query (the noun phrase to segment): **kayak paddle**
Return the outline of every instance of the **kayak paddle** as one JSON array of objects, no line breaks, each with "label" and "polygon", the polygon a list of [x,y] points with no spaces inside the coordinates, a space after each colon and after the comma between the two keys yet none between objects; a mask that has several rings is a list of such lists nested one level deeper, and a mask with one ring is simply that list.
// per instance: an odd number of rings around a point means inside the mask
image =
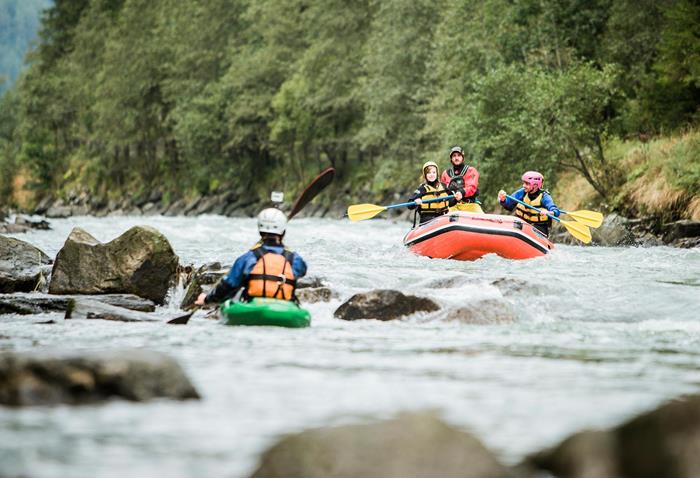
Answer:
[{"label": "kayak paddle", "polygon": [[[359,221],[372,218],[384,210],[391,209],[413,205],[416,205],[415,201],[385,206],[381,206],[372,204],[358,204],[349,206],[347,212],[348,217],[353,221]],[[450,195],[422,201],[424,203],[438,202],[454,198],[454,195]]]},{"label": "kayak paddle", "polygon": [[561,213],[569,215],[577,221],[590,227],[595,228],[600,227],[603,221],[603,214],[599,212],[586,210],[581,210],[570,212],[560,210]]},{"label": "kayak paddle", "polygon": [[321,172],[302,192],[297,199],[294,204],[291,211],[288,215],[288,220],[290,220],[299,212],[324,189],[331,183],[334,177],[335,170],[333,167],[329,167]]},{"label": "kayak paddle", "polygon": [[590,229],[584,224],[573,221],[566,221],[558,218],[545,210],[540,209],[515,198],[509,195],[505,196],[529,208],[537,211],[541,214],[544,214],[555,220],[563,225],[569,233],[579,240],[586,244],[590,243],[592,239]]}]

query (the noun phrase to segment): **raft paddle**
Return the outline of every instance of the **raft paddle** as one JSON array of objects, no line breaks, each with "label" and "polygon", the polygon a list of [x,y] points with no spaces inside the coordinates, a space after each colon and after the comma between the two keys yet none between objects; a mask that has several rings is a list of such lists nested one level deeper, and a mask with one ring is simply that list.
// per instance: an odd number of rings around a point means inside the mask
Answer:
[{"label": "raft paddle", "polygon": [[560,210],[561,213],[569,215],[577,221],[590,227],[595,228],[600,227],[603,221],[603,214],[599,212],[587,210],[581,210],[570,212]]},{"label": "raft paddle", "polygon": [[295,202],[288,216],[288,220],[290,220],[299,212],[324,189],[331,183],[334,177],[335,170],[333,167],[329,167],[321,172],[301,193]]},{"label": "raft paddle", "polygon": [[[385,206],[381,206],[372,204],[358,204],[349,206],[347,212],[348,217],[353,221],[359,221],[372,218],[384,210],[391,209],[413,205],[416,205],[415,201]],[[454,195],[450,195],[423,201],[421,202],[425,203],[439,202],[454,198]]]},{"label": "raft paddle", "polygon": [[540,214],[544,214],[555,220],[563,225],[569,233],[579,240],[586,244],[590,243],[592,239],[590,229],[584,224],[573,221],[567,221],[560,219],[546,211],[526,203],[509,195],[505,196],[531,209],[538,211]]}]

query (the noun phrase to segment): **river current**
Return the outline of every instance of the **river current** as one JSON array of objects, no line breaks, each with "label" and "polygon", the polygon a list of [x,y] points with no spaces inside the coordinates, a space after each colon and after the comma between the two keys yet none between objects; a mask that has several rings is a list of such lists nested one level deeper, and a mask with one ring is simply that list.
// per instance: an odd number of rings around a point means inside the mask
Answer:
[{"label": "river current", "polygon": [[[475,434],[506,463],[515,463],[527,454],[556,443],[581,429],[613,426],[668,399],[700,391],[700,249],[648,248],[614,248],[559,246],[548,256],[523,262],[490,256],[472,263],[414,257],[400,243],[410,224],[404,221],[376,220],[353,223],[347,220],[295,219],[289,225],[286,244],[307,259],[309,275],[322,278],[340,297],[328,303],[308,304],[314,321],[308,330],[265,327],[226,327],[196,314],[186,326],[98,321],[63,321],[60,313],[37,316],[0,315],[0,351],[93,350],[136,347],[166,352],[178,360],[203,398],[198,401],[111,402],[92,406],[13,409],[0,407],[0,476],[65,477],[246,477],[256,468],[260,454],[282,436],[313,427],[370,421],[391,417],[402,411],[432,409],[450,424]],[[51,220],[52,230],[16,235],[55,257],[73,226],[81,226],[104,243],[113,239],[135,224],[148,224],[163,232],[184,264],[230,263],[256,240],[255,220],[212,216],[168,218],[152,217],[71,218]],[[352,294],[382,287],[430,297],[442,304],[443,310],[391,322],[369,321],[346,322],[332,318],[334,310]],[[517,313],[517,322],[506,325],[471,325],[445,321],[447,310],[475,301],[504,297]],[[172,313],[184,292],[176,289],[160,313]],[[47,317],[59,320],[56,325],[36,325]],[[514,284],[511,290],[493,285],[497,283]]]}]

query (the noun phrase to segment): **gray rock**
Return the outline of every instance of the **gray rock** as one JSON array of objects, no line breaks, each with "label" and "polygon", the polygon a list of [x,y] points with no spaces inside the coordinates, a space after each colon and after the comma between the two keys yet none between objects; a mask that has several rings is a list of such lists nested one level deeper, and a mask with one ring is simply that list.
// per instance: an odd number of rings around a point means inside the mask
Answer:
[{"label": "gray rock", "polygon": [[145,401],[160,397],[182,400],[199,398],[199,395],[180,367],[173,359],[162,353],[142,350],[114,350],[101,352],[11,353],[0,353],[0,404],[12,406],[26,406],[68,404],[76,405],[97,402],[113,398],[120,398],[133,401]]},{"label": "gray rock", "polygon": [[213,285],[226,275],[229,269],[223,269],[220,263],[216,262],[201,266],[198,270],[193,273],[182,301],[180,307],[186,310],[192,308],[196,299],[200,293],[205,291],[202,286]]},{"label": "gray rock", "polygon": [[456,309],[448,311],[447,319],[451,321],[458,321],[464,323],[479,325],[498,324],[506,324],[515,322],[517,320],[515,312],[509,302],[502,299],[484,299]]},{"label": "gray rock", "polygon": [[283,439],[262,455],[260,465],[250,478],[368,478],[372,477],[393,478],[453,478],[504,478],[510,476],[508,470],[474,437],[451,427],[431,415],[415,413],[376,424],[347,426],[309,430]]},{"label": "gray rock", "polygon": [[569,438],[557,446],[529,457],[525,462],[533,468],[547,470],[561,477],[582,478],[587,477],[614,478],[685,478],[696,477],[700,468],[700,395],[694,395],[663,404],[655,410],[641,415],[609,431],[584,431]]},{"label": "gray rock", "polygon": [[405,295],[400,292],[392,290],[374,290],[366,293],[356,294],[338,308],[334,313],[334,317],[344,320],[373,319],[385,321],[392,320],[418,312],[432,312],[441,308],[431,299],[409,295]]},{"label": "gray rock", "polygon": [[42,266],[51,262],[50,258],[40,250],[30,244],[20,240],[0,235],[0,293],[25,292],[35,290],[39,284],[42,277]]},{"label": "gray rock", "polygon": [[604,431],[584,431],[570,437],[554,448],[530,456],[522,468],[524,470],[530,470],[530,474],[536,474],[535,470],[547,470],[557,477],[576,478],[617,478],[621,476],[616,463],[614,438],[611,433]]},{"label": "gray rock", "polygon": [[[69,300],[79,298],[79,296],[63,295],[54,295],[38,293],[17,293],[13,294],[4,294],[0,295],[0,314],[22,314],[22,315],[43,313],[48,312],[65,312],[68,308]],[[130,294],[107,294],[103,295],[94,295],[82,297],[92,300],[131,310],[143,312],[153,312],[155,309],[155,305],[152,301]]]},{"label": "gray rock", "polygon": [[604,219],[603,224],[598,228],[591,229],[592,243],[603,246],[615,246],[636,245],[636,238],[630,228],[629,220],[623,217],[613,213],[608,215]]},{"label": "gray rock", "polygon": [[334,298],[338,298],[338,294],[327,287],[315,287],[317,288],[307,287],[307,288],[296,289],[296,295],[300,302],[305,303],[327,302]]},{"label": "gray rock", "polygon": [[146,313],[127,309],[102,302],[82,297],[69,299],[65,314],[65,319],[95,319],[126,322],[153,322],[175,324],[186,324],[193,313],[177,313],[165,319]]},{"label": "gray rock", "polygon": [[119,237],[108,243],[102,244],[84,230],[75,227],[56,257],[48,293],[55,294],[78,294],[131,293],[151,300],[159,304],[163,303],[168,291],[176,276],[178,259],[167,239],[159,231],[147,226],[136,226],[127,231]]}]

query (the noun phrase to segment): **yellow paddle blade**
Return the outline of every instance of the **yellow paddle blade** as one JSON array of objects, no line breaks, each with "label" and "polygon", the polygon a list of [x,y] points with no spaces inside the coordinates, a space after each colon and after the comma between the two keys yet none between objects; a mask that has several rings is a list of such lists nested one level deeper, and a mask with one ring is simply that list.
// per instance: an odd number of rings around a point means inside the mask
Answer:
[{"label": "yellow paddle blade", "polygon": [[560,220],[561,224],[566,228],[569,233],[579,240],[586,244],[590,243],[592,239],[591,235],[590,230],[586,225],[580,223],[569,221]]},{"label": "yellow paddle blade", "polygon": [[585,225],[590,227],[597,228],[602,224],[603,220],[603,214],[599,212],[586,210],[578,210],[580,211],[567,212],[565,213],[573,218],[577,221]]},{"label": "yellow paddle blade", "polygon": [[353,221],[359,221],[371,218],[375,216],[379,213],[387,209],[386,207],[372,204],[358,204],[349,206],[347,212],[348,217]]},{"label": "yellow paddle blade", "polygon": [[483,214],[483,211],[481,207],[478,203],[459,203],[454,206],[449,208],[449,212],[460,211]]}]

